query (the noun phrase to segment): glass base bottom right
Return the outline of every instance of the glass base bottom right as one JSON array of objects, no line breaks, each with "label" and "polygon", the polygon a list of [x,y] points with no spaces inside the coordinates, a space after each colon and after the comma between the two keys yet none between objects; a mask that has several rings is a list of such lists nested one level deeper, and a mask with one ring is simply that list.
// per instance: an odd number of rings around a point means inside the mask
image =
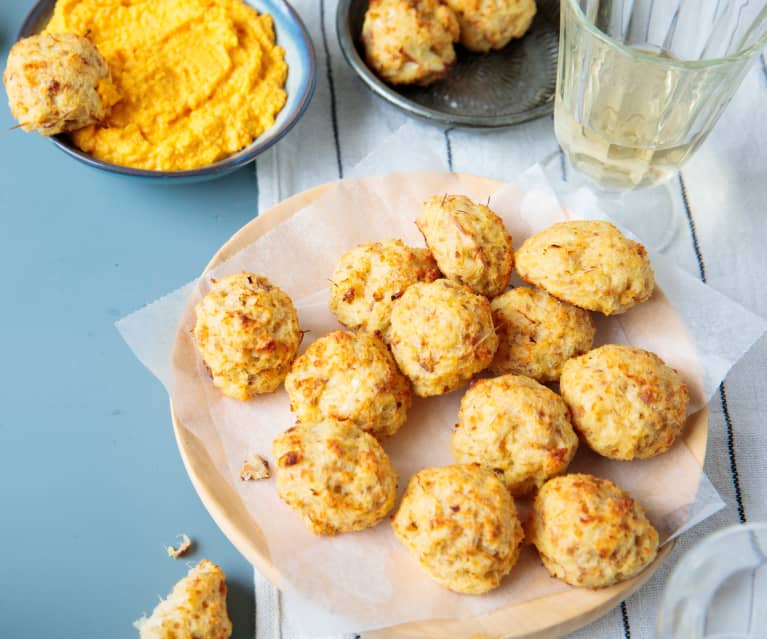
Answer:
[{"label": "glass base bottom right", "polygon": [[750,523],[721,530],[704,539],[685,554],[674,569],[665,587],[658,616],[656,639],[764,639],[767,635],[767,523]]}]

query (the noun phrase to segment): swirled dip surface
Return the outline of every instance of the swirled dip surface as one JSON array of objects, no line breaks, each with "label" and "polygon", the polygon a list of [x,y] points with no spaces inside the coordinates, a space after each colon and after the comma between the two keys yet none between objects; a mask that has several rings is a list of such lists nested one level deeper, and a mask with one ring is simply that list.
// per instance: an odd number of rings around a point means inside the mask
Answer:
[{"label": "swirled dip surface", "polygon": [[89,126],[72,134],[75,145],[101,160],[129,167],[153,170],[184,170],[208,165],[244,148],[273,124],[287,97],[283,87],[288,73],[283,50],[276,45],[272,18],[237,0],[59,0],[47,29],[50,33],[67,32],[88,36],[106,59],[121,98],[102,125]]}]

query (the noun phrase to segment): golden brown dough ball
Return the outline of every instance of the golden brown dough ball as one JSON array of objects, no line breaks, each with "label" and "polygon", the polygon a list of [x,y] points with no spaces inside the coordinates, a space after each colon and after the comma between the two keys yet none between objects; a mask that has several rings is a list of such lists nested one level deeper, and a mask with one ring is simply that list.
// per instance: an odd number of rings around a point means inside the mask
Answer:
[{"label": "golden brown dough ball", "polygon": [[557,394],[532,379],[523,376],[505,375],[497,378],[479,380],[472,385],[461,400],[458,423],[452,437],[451,446],[454,458],[461,463],[478,463],[495,472],[514,496],[523,496],[540,487],[546,480],[565,471],[577,451],[578,439],[572,426],[568,407]]},{"label": "golden brown dough ball", "polygon": [[387,340],[392,308],[394,303],[410,285],[420,281],[430,282],[441,276],[433,257],[427,249],[408,247],[399,239],[389,239],[379,242],[364,243],[343,254],[335,268],[331,279],[329,308],[337,317],[340,323],[348,327],[374,333]]},{"label": "golden brown dough ball", "polygon": [[326,420],[318,423],[298,424],[278,436],[273,443],[273,455],[276,462],[276,477],[278,493],[281,499],[300,514],[308,528],[317,535],[330,535],[361,530],[378,524],[393,507],[396,499],[397,477],[388,457],[376,439],[350,423]]},{"label": "golden brown dough ball", "polygon": [[404,544],[426,572],[436,581],[448,589],[464,594],[481,594],[498,587],[503,577],[509,573],[518,559],[520,545],[524,535],[513,499],[502,483],[490,472],[476,465],[453,465],[447,467],[423,469],[411,478],[392,524],[395,535]]},{"label": "golden brown dough ball", "polygon": [[224,574],[218,566],[207,560],[203,559],[198,565],[190,569],[187,575],[176,584],[167,598],[160,601],[149,618],[142,618],[134,624],[139,631],[141,639],[175,639],[197,637],[208,639],[228,639],[232,632],[232,625],[228,615],[226,601],[227,587]]},{"label": "golden brown dough ball", "polygon": [[362,26],[362,38],[368,63],[374,71],[386,81],[395,84],[413,84],[426,85],[445,76],[456,58],[453,44],[459,40],[459,24],[453,12],[438,0],[371,0]]},{"label": "golden brown dough ball", "polygon": [[88,125],[101,122],[106,116],[111,103],[107,96],[114,90],[110,83],[110,71],[106,62],[97,49],[87,38],[68,33],[44,33],[20,40],[11,48],[3,76],[11,112],[25,131],[36,131],[46,136],[77,130]]},{"label": "golden brown dough ball", "polygon": [[196,306],[196,324],[194,330],[197,347],[212,377],[213,384],[226,395],[235,399],[248,400],[256,394],[274,392],[283,381],[297,352],[302,337],[295,309],[289,296],[263,276],[243,272],[228,276],[215,283],[212,289]]},{"label": "golden brown dough ball", "polygon": [[528,528],[528,538],[537,548],[545,566],[551,574],[572,585],[598,588],[610,586],[630,578],[639,573],[655,559],[658,546],[658,534],[645,515],[643,508],[611,481],[584,474],[569,474],[549,480],[536,495]]},{"label": "golden brown dough ball", "polygon": [[444,279],[440,279],[430,283],[418,283],[411,286],[394,306],[391,318],[390,346],[401,371],[411,380],[416,394],[422,397],[438,395],[452,391],[467,383],[474,375],[487,367],[493,358],[498,342],[493,325],[489,301],[461,284]]},{"label": "golden brown dough ball", "polygon": [[513,373],[525,375],[541,382],[558,381],[564,362],[591,349],[595,331],[595,326],[588,312],[559,300],[540,289],[525,287],[517,287],[492,300],[493,319],[499,339],[499,346],[490,369],[497,374]]},{"label": "golden brown dough ball", "polygon": [[440,269],[447,278],[465,284],[478,293],[490,297],[498,296],[508,285],[514,261],[512,240],[499,216],[488,207],[474,202],[464,195],[438,195],[425,201],[416,222]]},{"label": "golden brown dough ball", "polygon": [[648,300],[654,289],[654,275],[644,246],[627,238],[611,223],[599,221],[568,221],[555,224],[525,241],[516,254],[516,267],[519,274],[526,281],[542,288],[557,298],[579,307],[609,315],[623,313],[634,305]]},{"label": "golden brown dough ball", "polygon": [[335,331],[313,342],[304,353],[296,359],[285,381],[292,408],[300,422],[317,422],[327,418],[350,422],[379,439],[392,435],[404,424],[413,397],[409,381],[399,370],[391,354],[381,339],[371,334]]},{"label": "golden brown dough ball", "polygon": [[622,345],[606,345],[565,363],[560,381],[560,391],[571,410],[574,424],[588,445],[599,454],[613,459],[628,460],[655,456],[668,450],[684,427],[689,397],[687,387],[677,372],[668,366],[655,354],[638,348]]},{"label": "golden brown dough ball", "polygon": [[445,4],[455,12],[460,26],[460,43],[468,49],[479,52],[484,52],[505,47],[511,39],[520,38],[527,32],[537,12],[535,0],[444,0]]}]

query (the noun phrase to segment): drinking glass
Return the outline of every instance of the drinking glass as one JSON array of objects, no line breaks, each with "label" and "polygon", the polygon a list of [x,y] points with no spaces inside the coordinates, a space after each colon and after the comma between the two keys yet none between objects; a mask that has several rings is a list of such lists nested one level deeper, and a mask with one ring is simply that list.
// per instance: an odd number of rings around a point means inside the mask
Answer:
[{"label": "drinking glass", "polygon": [[672,178],[706,138],[734,94],[752,62],[767,41],[767,0],[561,0],[561,28],[555,110],[555,132],[569,163],[604,189],[623,191],[656,185]]},{"label": "drinking glass", "polygon": [[660,639],[764,639],[767,635],[767,523],[754,523],[727,528],[710,535],[685,554],[673,571],[665,587],[658,618],[656,637]]}]

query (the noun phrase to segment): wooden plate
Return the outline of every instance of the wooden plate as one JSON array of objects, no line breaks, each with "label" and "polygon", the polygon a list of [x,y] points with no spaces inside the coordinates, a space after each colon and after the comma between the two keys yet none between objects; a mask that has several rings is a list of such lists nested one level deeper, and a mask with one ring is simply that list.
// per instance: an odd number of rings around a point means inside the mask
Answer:
[{"label": "wooden plate", "polygon": [[[402,639],[407,636],[436,639],[558,639],[597,619],[641,587],[654,573],[669,553],[674,544],[667,544],[648,568],[636,577],[613,587],[599,590],[573,589],[502,608],[478,617],[460,619],[419,621],[365,633],[366,637],[378,639]],[[176,438],[183,461],[193,484],[208,511],[230,541],[264,576],[277,583],[281,581],[278,571],[269,559],[262,531],[227,480],[219,473],[200,440],[185,428],[177,418],[171,403],[171,411]],[[205,273],[235,254],[275,226],[317,199],[333,183],[329,183],[294,196],[282,202],[245,225],[216,253],[206,268]],[[689,418],[684,433],[684,441],[702,467],[707,443],[708,414],[705,408]],[[479,187],[490,189],[500,188],[502,183],[479,177],[461,176]]]}]

